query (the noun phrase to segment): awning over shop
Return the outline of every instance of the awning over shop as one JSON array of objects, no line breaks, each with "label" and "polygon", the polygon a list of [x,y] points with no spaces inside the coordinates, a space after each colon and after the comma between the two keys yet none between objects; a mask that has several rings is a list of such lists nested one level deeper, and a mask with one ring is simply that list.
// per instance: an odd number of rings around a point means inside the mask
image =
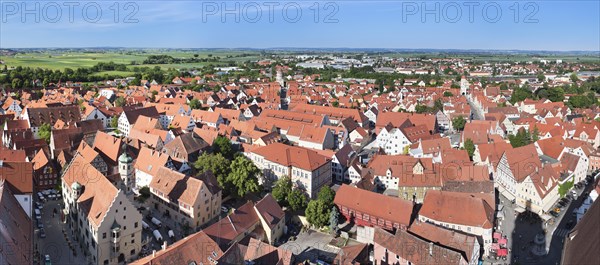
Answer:
[{"label": "awning over shop", "polygon": [[504,257],[502,256],[507,256],[508,254],[508,249],[498,249],[497,254],[499,256]]},{"label": "awning over shop", "polygon": [[496,232],[493,234],[493,238],[496,239],[500,239],[501,237],[501,233]]},{"label": "awning over shop", "polygon": [[505,216],[503,212],[502,211],[498,211],[500,212],[497,212],[497,218],[504,218]]},{"label": "awning over shop", "polygon": [[506,238],[502,238],[498,240],[498,244],[501,245],[507,245],[507,240]]},{"label": "awning over shop", "polygon": [[543,221],[547,221],[553,218],[551,217],[553,216],[551,216],[547,214],[542,214],[541,217]]}]

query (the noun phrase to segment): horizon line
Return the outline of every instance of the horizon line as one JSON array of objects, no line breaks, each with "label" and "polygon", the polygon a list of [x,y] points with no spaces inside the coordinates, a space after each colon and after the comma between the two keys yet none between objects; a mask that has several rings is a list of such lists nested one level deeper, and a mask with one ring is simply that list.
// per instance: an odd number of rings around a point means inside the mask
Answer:
[{"label": "horizon line", "polygon": [[184,50],[217,50],[221,49],[232,50],[346,50],[367,51],[371,50],[406,51],[423,51],[428,52],[436,51],[440,52],[449,51],[476,52],[538,52],[583,53],[600,53],[600,50],[541,50],[519,49],[496,49],[474,48],[395,48],[373,47],[265,47],[261,48],[255,47],[145,47],[123,46],[72,46],[68,47],[0,47],[0,50],[39,49],[161,49]]}]

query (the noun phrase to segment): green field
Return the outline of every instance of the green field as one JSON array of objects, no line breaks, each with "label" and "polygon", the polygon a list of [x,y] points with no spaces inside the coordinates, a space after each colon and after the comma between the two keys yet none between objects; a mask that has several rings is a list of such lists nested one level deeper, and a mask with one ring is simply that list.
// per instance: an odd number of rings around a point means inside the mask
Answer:
[{"label": "green field", "polygon": [[20,66],[27,67],[52,69],[52,70],[68,68],[90,67],[100,62],[112,62],[124,64],[128,64],[132,61],[139,60],[144,60],[145,56],[120,54],[116,53],[66,53],[60,54],[47,52],[49,53],[35,53],[17,54],[11,57],[1,56],[0,60],[4,61],[9,68]]},{"label": "green field", "polygon": [[461,54],[439,53],[384,53],[383,56],[394,58],[423,58],[427,59],[436,58],[455,58],[470,59],[476,62],[521,62],[545,60],[553,61],[558,60],[563,60],[563,62],[577,62],[598,63],[600,62],[600,58],[594,56],[586,55],[577,56],[573,55],[537,55],[533,54],[529,55],[523,54]]},{"label": "green field", "polygon": [[134,76],[134,72],[128,71],[101,71],[103,72],[99,72],[92,74],[95,76],[104,76],[105,74],[109,76],[114,76],[129,77]]},{"label": "green field", "polygon": [[[220,57],[220,62],[208,62],[172,64],[148,65],[134,65],[138,67],[150,67],[159,66],[162,68],[177,68],[175,69],[202,67],[209,64],[222,66],[226,65],[230,62],[239,63],[249,60],[257,60],[261,57],[258,52],[238,51],[234,50],[214,51],[169,51],[155,50],[128,52],[104,52],[100,53],[76,52],[63,51],[59,52],[51,50],[44,52],[19,53],[13,56],[0,56],[0,60],[4,62],[10,69],[19,66],[37,68],[57,69],[62,70],[66,68],[70,68],[75,69],[81,67],[90,67],[95,65],[100,62],[111,62],[129,65],[134,61],[140,64],[150,55],[159,55],[157,54],[169,55],[176,58],[192,58],[197,54],[199,58],[208,58],[210,55],[214,57]],[[250,56],[226,58],[228,56],[238,56],[242,54],[251,54]],[[130,71],[135,66],[129,66]],[[105,72],[97,74],[104,74]]]}]

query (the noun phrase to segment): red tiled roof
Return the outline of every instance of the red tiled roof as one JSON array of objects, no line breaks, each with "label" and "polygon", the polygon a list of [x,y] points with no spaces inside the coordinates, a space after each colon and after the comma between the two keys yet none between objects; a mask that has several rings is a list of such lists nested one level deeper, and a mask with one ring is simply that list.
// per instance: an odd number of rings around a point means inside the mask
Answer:
[{"label": "red tiled roof", "polygon": [[409,226],[413,209],[413,203],[409,201],[365,190],[360,189],[344,184],[337,190],[334,202],[339,207],[346,207],[362,213],[365,213],[378,218],[382,218],[405,226]]}]

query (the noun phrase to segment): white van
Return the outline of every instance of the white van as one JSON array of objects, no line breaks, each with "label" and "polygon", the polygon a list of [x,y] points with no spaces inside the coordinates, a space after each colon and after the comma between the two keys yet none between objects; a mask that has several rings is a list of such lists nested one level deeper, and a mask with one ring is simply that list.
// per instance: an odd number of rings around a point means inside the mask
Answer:
[{"label": "white van", "polygon": [[41,219],[41,214],[40,210],[36,208],[35,210],[34,208],[34,211],[36,219]]},{"label": "white van", "polygon": [[145,222],[143,221],[142,220],[142,225],[143,229],[147,230],[150,229],[149,225]]},{"label": "white van", "polygon": [[157,242],[162,242],[163,240],[162,236],[158,230],[154,230],[153,233],[154,236]]},{"label": "white van", "polygon": [[154,217],[152,217],[151,222],[160,228],[162,225],[161,221],[157,219]]}]

